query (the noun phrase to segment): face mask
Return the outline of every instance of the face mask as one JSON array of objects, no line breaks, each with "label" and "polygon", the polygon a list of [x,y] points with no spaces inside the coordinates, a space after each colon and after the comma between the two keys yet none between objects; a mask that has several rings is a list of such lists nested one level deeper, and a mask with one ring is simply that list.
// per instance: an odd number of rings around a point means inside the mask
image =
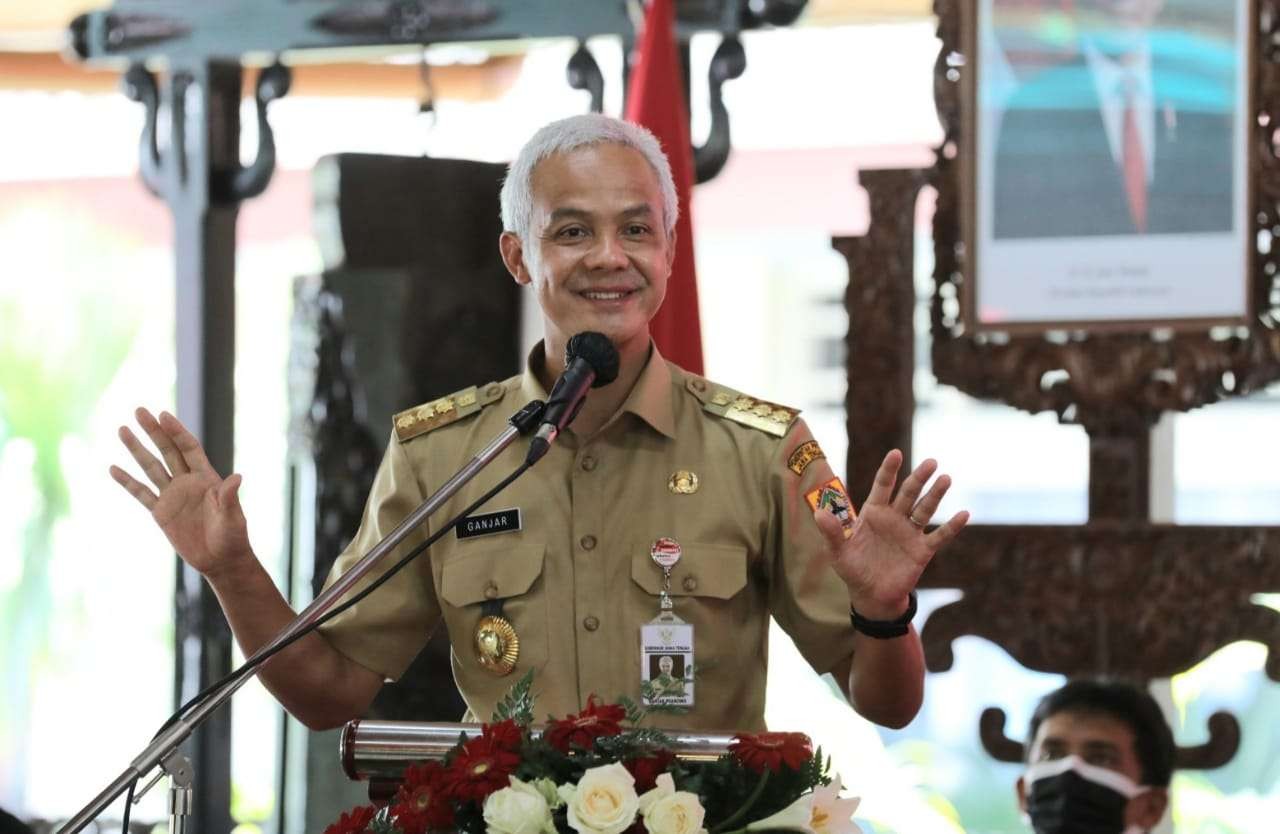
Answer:
[{"label": "face mask", "polygon": [[1076,756],[1032,764],[1024,776],[1027,787],[1027,811],[1035,834],[1140,834],[1140,828],[1124,828],[1124,816],[1129,800],[1146,791],[1123,774],[1087,763]]}]

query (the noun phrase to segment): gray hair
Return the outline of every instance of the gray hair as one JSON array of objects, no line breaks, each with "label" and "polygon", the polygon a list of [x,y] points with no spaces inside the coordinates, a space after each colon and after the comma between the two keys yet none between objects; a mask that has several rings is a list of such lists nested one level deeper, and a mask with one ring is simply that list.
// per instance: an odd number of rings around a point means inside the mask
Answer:
[{"label": "gray hair", "polygon": [[524,240],[528,239],[533,210],[532,177],[537,164],[551,155],[601,143],[609,142],[634,149],[642,155],[656,175],[662,196],[665,227],[668,237],[673,233],[678,216],[677,194],[669,162],[658,141],[649,130],[633,123],[593,113],[574,116],[553,122],[539,129],[523,147],[509,168],[500,195],[501,216],[504,228]]}]

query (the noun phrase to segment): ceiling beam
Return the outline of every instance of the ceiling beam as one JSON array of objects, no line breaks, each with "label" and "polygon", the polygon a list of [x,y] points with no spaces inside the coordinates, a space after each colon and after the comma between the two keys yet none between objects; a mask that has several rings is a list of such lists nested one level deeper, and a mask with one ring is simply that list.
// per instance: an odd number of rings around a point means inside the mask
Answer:
[{"label": "ceiling beam", "polygon": [[[303,64],[294,66],[290,96],[383,98],[412,99],[421,96],[423,91],[419,66],[415,64],[347,62],[324,64]],[[0,52],[0,91],[30,90],[108,93],[120,91],[120,72],[115,69],[93,67],[82,63],[69,63],[56,53]],[[450,100],[487,101],[499,98],[511,88],[519,74],[523,58],[518,55],[493,56],[479,65],[450,64],[431,67],[430,78],[437,97]],[[244,83],[244,96],[253,96],[252,77],[247,77]]]}]

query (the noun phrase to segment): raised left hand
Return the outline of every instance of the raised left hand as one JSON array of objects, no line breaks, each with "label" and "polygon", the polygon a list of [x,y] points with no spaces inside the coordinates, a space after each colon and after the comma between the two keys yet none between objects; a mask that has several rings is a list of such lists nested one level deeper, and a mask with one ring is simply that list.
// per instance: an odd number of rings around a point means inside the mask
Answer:
[{"label": "raised left hand", "polygon": [[831,566],[848,586],[852,606],[865,618],[892,621],[907,611],[909,593],[914,590],[921,574],[937,552],[956,536],[969,520],[969,512],[961,511],[931,531],[925,530],[951,484],[950,476],[940,475],[922,498],[921,494],[937,467],[936,461],[928,458],[904,479],[895,495],[894,490],[902,460],[902,453],[895,449],[887,454],[878,470],[871,490],[861,507],[847,537],[845,527],[826,509],[815,511],[815,519],[831,549]]}]

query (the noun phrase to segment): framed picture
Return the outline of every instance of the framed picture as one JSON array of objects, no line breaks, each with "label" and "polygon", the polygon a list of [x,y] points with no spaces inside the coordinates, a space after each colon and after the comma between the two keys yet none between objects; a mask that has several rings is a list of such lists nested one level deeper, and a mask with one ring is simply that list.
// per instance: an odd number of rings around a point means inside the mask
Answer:
[{"label": "framed picture", "polygon": [[963,302],[967,325],[975,330],[1126,329],[1242,324],[1250,318],[1252,256],[1249,122],[1256,10],[1253,0],[976,0],[962,16],[962,39],[970,64],[965,73],[962,175],[965,192],[964,233],[970,281]]}]

